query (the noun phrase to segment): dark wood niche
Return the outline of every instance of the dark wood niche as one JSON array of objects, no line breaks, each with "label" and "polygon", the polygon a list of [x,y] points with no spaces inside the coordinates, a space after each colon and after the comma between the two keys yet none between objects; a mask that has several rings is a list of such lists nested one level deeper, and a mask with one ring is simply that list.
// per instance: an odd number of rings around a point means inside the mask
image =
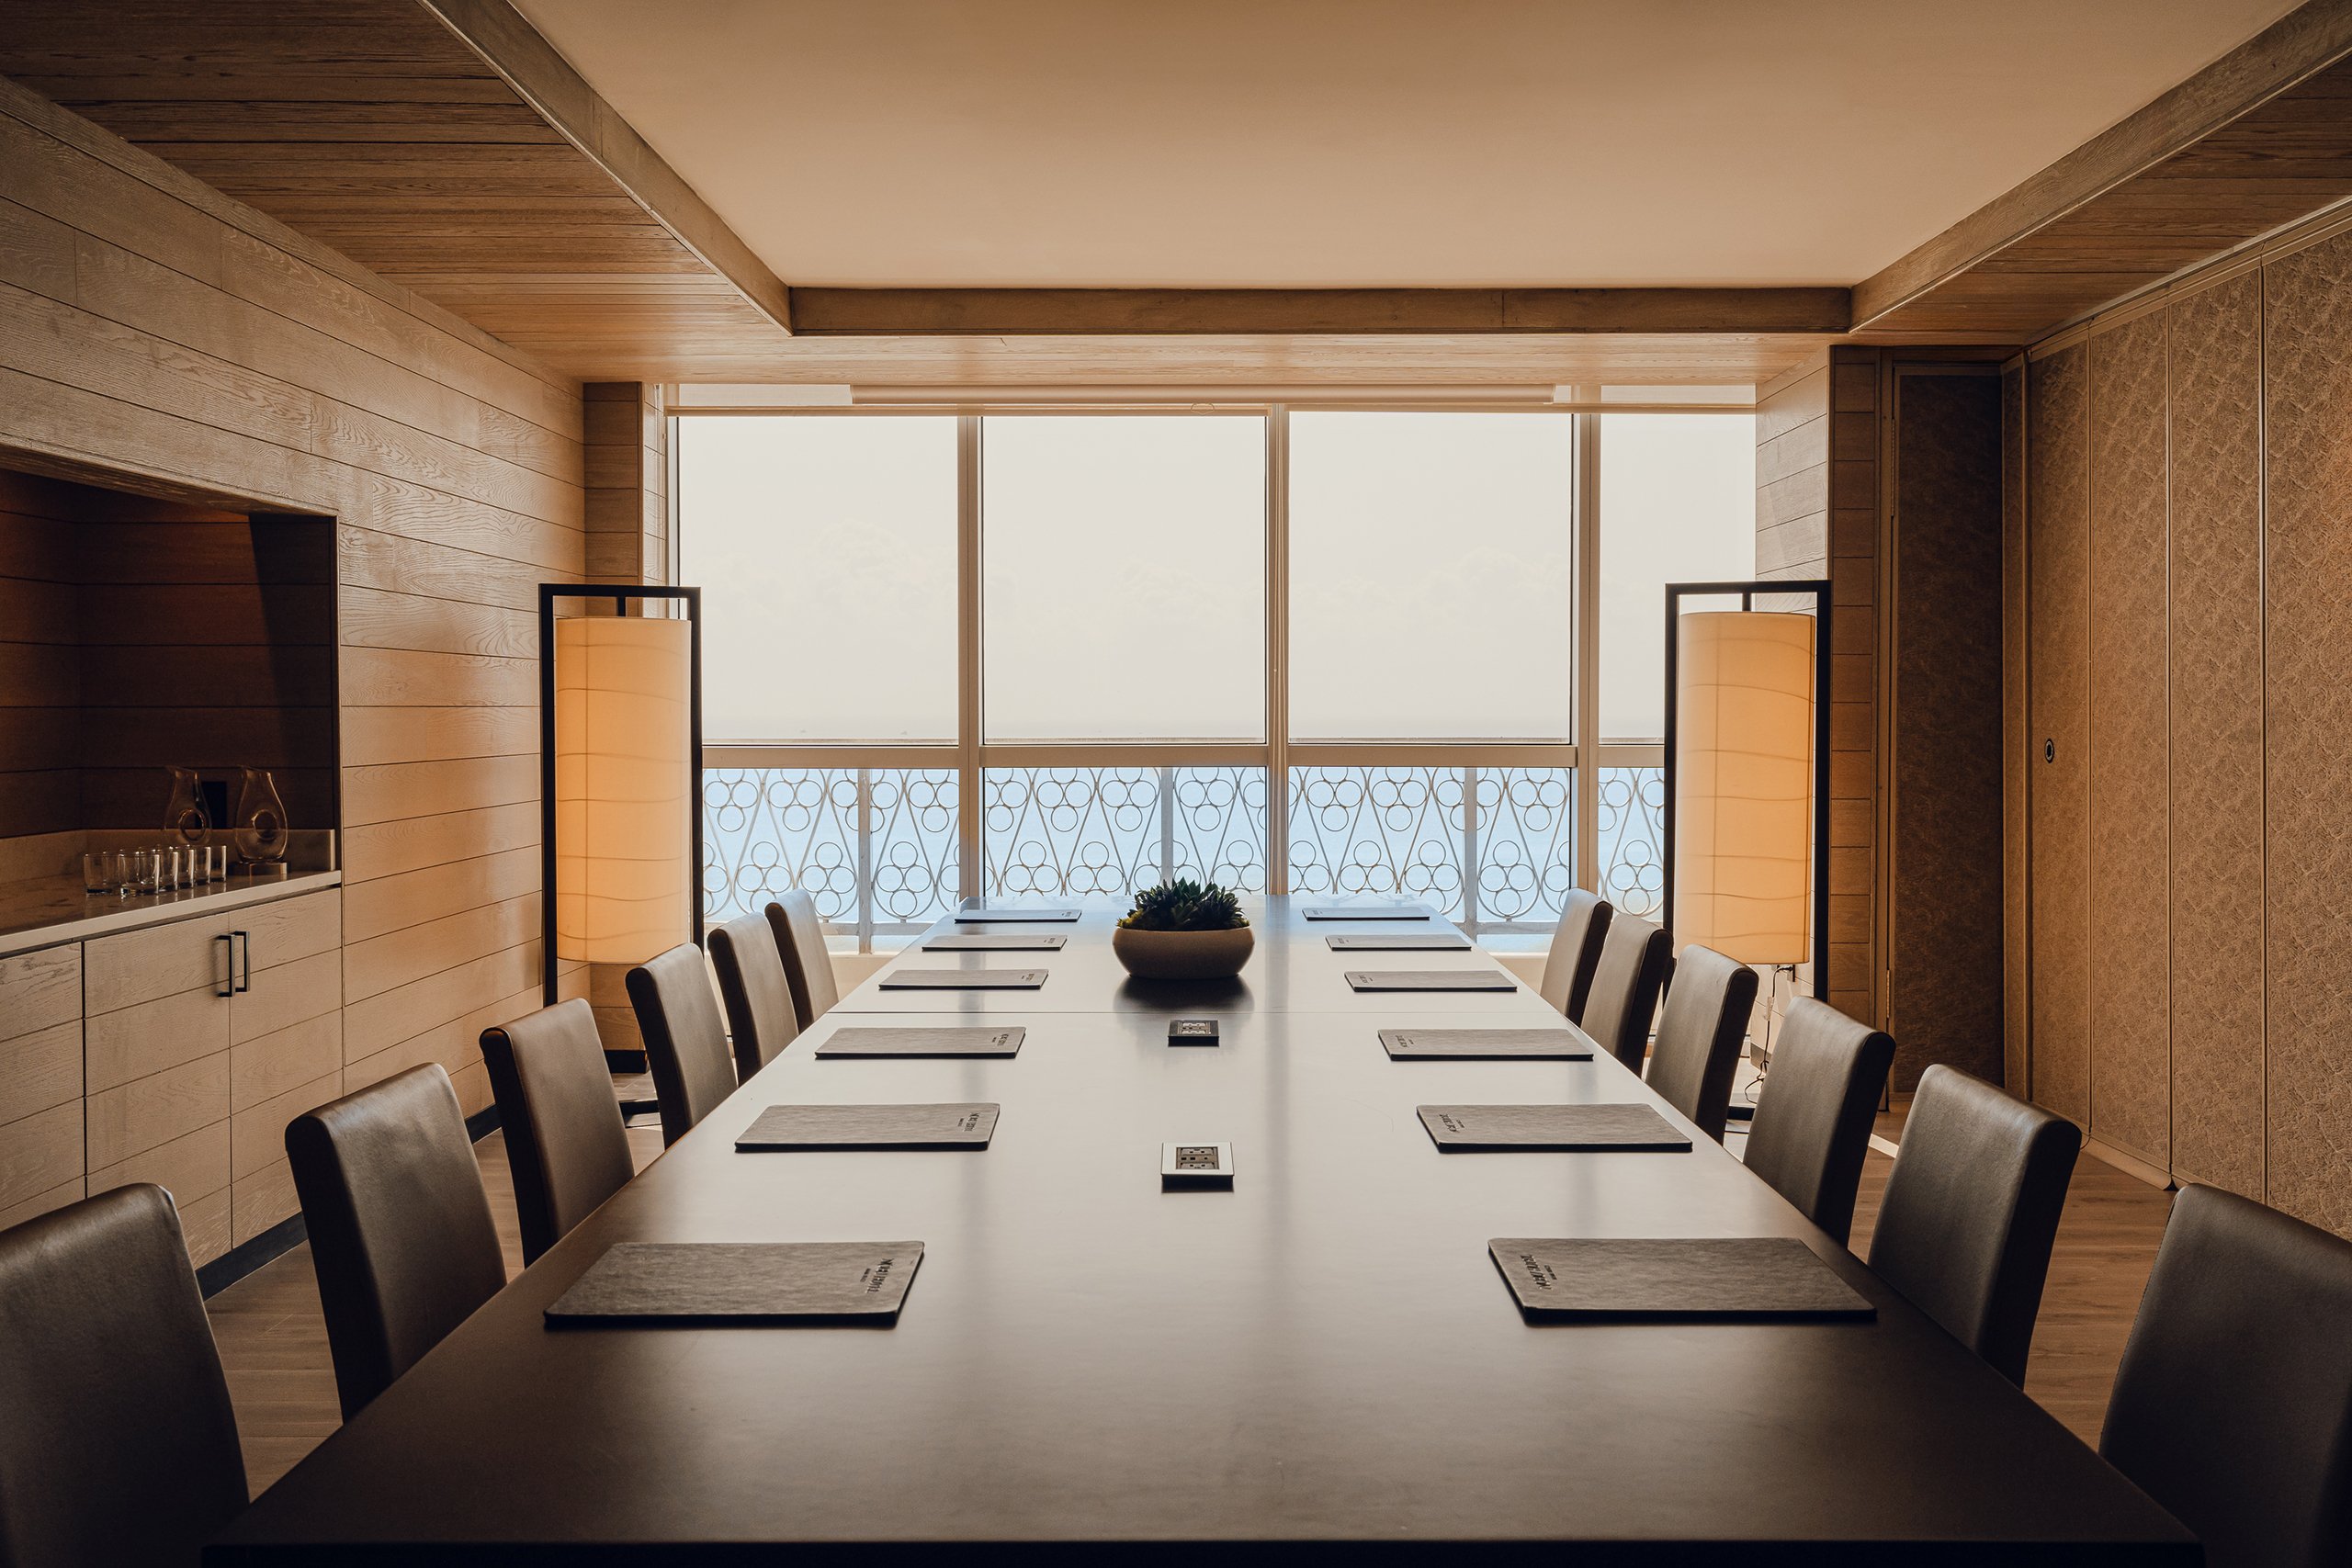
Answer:
[{"label": "dark wood niche", "polygon": [[297,830],[337,826],[334,530],[329,519],[215,509],[0,468],[0,880],[63,869],[45,864],[41,837],[104,829],[161,830],[173,763],[196,768],[208,783],[222,781],[232,810],[240,766],[271,771]]}]

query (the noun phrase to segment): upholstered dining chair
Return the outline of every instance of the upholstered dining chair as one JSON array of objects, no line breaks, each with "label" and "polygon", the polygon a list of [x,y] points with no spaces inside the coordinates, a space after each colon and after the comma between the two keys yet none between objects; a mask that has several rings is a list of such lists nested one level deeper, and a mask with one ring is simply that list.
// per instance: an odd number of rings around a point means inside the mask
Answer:
[{"label": "upholstered dining chair", "polygon": [[806,1030],[839,1001],[839,992],[825,942],[821,920],[810,894],[795,888],[767,905],[764,911],[774,930],[792,991],[800,1029]]},{"label": "upholstered dining chair", "polygon": [[1891,1037],[1809,997],[1792,1000],[1781,1023],[1743,1153],[1746,1166],[1842,1245],[1849,1239],[1857,1193],[1876,1113],[1895,1049]]},{"label": "upholstered dining chair", "polygon": [[2201,1539],[2210,1568],[2320,1568],[2352,1562],[2352,1244],[2249,1200],[2207,1187],[2188,1186],[2179,1192],[2118,1371],[2098,1447],[2101,1454]]},{"label": "upholstered dining chair", "polygon": [[1673,971],[1674,962],[1666,934],[1655,922],[1617,911],[1608,925],[1581,1021],[1583,1030],[1637,1075],[1641,1073],[1658,999]]},{"label": "upholstered dining chair", "polygon": [[226,1382],[173,1201],[160,1187],[139,1183],[105,1191],[0,1232],[0,1564],[7,1568],[62,1568],[83,1564],[196,1563],[200,1548],[248,1504],[247,1479]]},{"label": "upholstered dining chair", "polygon": [[658,1098],[665,1145],[675,1143],[736,1089],[737,1079],[708,965],[701,950],[689,942],[673,948],[627,972],[626,986],[643,1040]]},{"label": "upholstered dining chair", "polygon": [[482,1032],[481,1043],[504,1134],[517,1207],[523,1253],[526,1265],[539,1257],[634,1176],[634,1163],[593,1010],[586,1000],[575,998]]},{"label": "upholstered dining chair", "polygon": [[1758,987],[1756,971],[1701,944],[1686,946],[1675,966],[1673,982],[1658,1021],[1646,1076],[1649,1086],[1712,1138],[1721,1142],[1727,1119],[1732,1084]]},{"label": "upholstered dining chair", "polygon": [[1542,998],[1574,1022],[1581,1022],[1612,913],[1611,906],[1588,890],[1573,889],[1566,894],[1538,987]]},{"label": "upholstered dining chair", "polygon": [[296,1117],[286,1128],[285,1143],[310,1241],[343,1413],[347,1419],[363,1408],[505,1284],[505,1267],[462,1112],[446,1071],[426,1063]]},{"label": "upholstered dining chair", "polygon": [[707,938],[711,965],[717,976],[730,1033],[739,1080],[747,1080],[796,1038],[802,1028],[775,928],[763,914],[745,916],[709,930]]},{"label": "upholstered dining chair", "polygon": [[1899,1152],[1883,1196],[1867,1262],[1875,1274],[2020,1386],[2056,1230],[2082,1138],[2072,1122],[1939,1064],[1923,1073],[1902,1130]]}]

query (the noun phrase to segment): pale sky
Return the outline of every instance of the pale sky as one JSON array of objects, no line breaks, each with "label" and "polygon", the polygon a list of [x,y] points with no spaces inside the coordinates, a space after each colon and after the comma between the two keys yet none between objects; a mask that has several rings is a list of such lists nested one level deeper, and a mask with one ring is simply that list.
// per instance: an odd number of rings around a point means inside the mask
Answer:
[{"label": "pale sky", "polygon": [[[1297,412],[1291,417],[1292,734],[1304,739],[1564,739],[1568,731],[1572,635],[1572,422],[1558,414]],[[1019,415],[983,422],[986,727],[991,739],[1261,739],[1263,732],[1263,421],[1249,415]],[[706,736],[709,740],[953,740],[956,722],[956,421],[945,415],[684,417],[680,443],[683,580],[704,588]],[[1663,726],[1663,582],[1753,576],[1753,421],[1749,415],[1611,414],[1601,422],[1602,736],[1655,739]]]}]

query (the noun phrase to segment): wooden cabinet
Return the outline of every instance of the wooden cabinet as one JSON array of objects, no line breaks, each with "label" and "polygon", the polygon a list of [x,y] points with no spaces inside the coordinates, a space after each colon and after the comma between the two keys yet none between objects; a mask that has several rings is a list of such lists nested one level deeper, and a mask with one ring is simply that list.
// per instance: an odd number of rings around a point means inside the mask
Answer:
[{"label": "wooden cabinet", "polygon": [[0,1229],[85,1196],[84,1072],[82,1028],[82,949],[77,943],[0,958]]},{"label": "wooden cabinet", "polygon": [[298,1211],[281,1140],[288,1119],[342,1093],[341,890],[332,887],[68,943],[0,960],[0,1226],[126,1182],[153,1181],[174,1193],[194,1259],[200,1265],[266,1232]]}]

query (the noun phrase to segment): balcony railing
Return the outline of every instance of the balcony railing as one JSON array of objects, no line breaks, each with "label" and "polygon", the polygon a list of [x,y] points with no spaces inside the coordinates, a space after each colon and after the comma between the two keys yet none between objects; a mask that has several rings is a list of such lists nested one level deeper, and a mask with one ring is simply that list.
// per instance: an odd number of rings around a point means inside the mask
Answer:
[{"label": "balcony railing", "polygon": [[[1569,768],[1432,765],[1402,767],[1296,767],[1291,772],[1288,835],[1289,884],[1294,892],[1424,899],[1476,934],[1548,932],[1577,878],[1576,772]],[[788,887],[808,890],[831,929],[869,950],[876,939],[916,934],[957,902],[959,785],[953,769],[761,766],[704,770],[706,916],[714,922],[749,912]],[[989,768],[983,773],[981,887],[989,897],[1121,897],[1170,875],[1213,879],[1249,892],[1266,888],[1266,773],[1256,766]],[[1602,768],[1599,790],[1598,888],[1631,912],[1655,914],[1660,888],[1661,774],[1654,768]]]}]

